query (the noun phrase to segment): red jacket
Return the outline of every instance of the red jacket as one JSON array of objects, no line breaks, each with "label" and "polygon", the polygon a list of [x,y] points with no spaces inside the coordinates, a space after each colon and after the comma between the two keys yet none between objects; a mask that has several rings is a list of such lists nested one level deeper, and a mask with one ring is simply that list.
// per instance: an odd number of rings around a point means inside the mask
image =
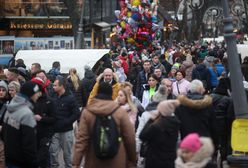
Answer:
[{"label": "red jacket", "polygon": [[124,56],[123,58],[121,55],[118,57],[122,62],[122,66],[126,75],[128,75],[129,66],[127,62],[127,60]]}]

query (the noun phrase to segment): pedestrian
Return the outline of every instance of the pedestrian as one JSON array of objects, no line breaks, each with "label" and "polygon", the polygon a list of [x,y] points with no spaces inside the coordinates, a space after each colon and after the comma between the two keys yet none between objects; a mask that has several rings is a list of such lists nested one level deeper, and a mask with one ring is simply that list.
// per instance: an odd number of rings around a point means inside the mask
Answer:
[{"label": "pedestrian", "polygon": [[99,85],[102,82],[107,82],[111,84],[113,89],[112,95],[112,99],[115,100],[117,98],[118,92],[120,88],[120,85],[116,76],[113,72],[113,70],[109,68],[106,68],[101,75],[98,76],[97,81],[94,86],[92,90],[88,99],[88,104],[90,104],[93,98],[96,96]]},{"label": "pedestrian", "polygon": [[[8,88],[7,84],[4,80],[0,80],[0,133],[2,134],[3,119],[5,115],[7,109],[7,105],[9,102]],[[5,163],[4,148],[4,144],[2,140],[2,138],[0,138],[0,167],[5,167]]]},{"label": "pedestrian", "polygon": [[80,89],[82,93],[81,92],[82,96],[82,107],[85,107],[87,104],[89,96],[93,88],[95,83],[96,83],[96,76],[89,66],[85,66],[84,69],[85,70],[84,77],[81,81],[80,84],[80,88],[82,89]]},{"label": "pedestrian", "polygon": [[[73,161],[73,168],[79,168],[83,157],[85,158],[85,162],[83,166],[85,168],[117,168],[115,167],[121,168],[134,167],[136,160],[135,146],[134,133],[134,128],[130,121],[127,113],[122,107],[118,107],[118,103],[112,100],[112,88],[110,84],[105,82],[101,82],[99,86],[97,94],[90,105],[85,108],[81,116],[80,121],[78,133],[76,138],[76,142],[74,146]],[[113,114],[112,115],[115,121],[122,139],[120,142],[118,152],[112,159],[100,159],[96,157],[96,153],[94,153],[92,132],[93,132],[93,128],[96,116],[94,115],[100,115],[102,116],[107,115],[112,112],[112,110],[118,108]]]},{"label": "pedestrian", "polygon": [[129,89],[122,88],[124,89],[120,89],[118,93],[117,99],[116,99],[120,106],[124,108],[128,114],[130,120],[133,125],[134,126],[135,126],[137,115],[137,109],[133,102],[132,101],[131,95],[129,91],[127,90]]},{"label": "pedestrian", "polygon": [[211,137],[216,145],[216,122],[214,110],[212,104],[212,99],[210,96],[206,95],[204,96],[203,94],[205,91],[203,84],[200,80],[193,80],[189,85],[189,91],[187,95],[180,95],[178,98],[181,104],[180,105],[176,110],[175,113],[181,122],[180,134],[182,139],[190,133],[195,132],[199,134],[201,136]]},{"label": "pedestrian", "polygon": [[69,71],[69,76],[67,77],[67,81],[68,87],[72,92],[76,98],[77,101],[80,107],[82,107],[82,96],[80,88],[80,81],[79,77],[77,73],[77,70],[75,68],[71,68]]},{"label": "pedestrian", "polygon": [[36,130],[37,128],[37,147],[38,157],[37,155],[38,160],[38,164],[40,168],[46,168],[50,165],[49,162],[50,161],[49,148],[51,143],[52,137],[54,134],[54,124],[56,120],[55,116],[56,108],[54,102],[48,95],[45,91],[45,86],[44,88],[45,83],[41,78],[37,77],[36,77],[31,80],[31,81],[39,85],[40,88],[42,88],[41,96],[40,96],[35,105],[33,110],[35,119],[37,123]]},{"label": "pedestrian", "polygon": [[31,67],[30,72],[31,79],[35,77],[37,72],[41,70],[41,65],[38,63],[32,63]]},{"label": "pedestrian", "polygon": [[192,133],[188,135],[181,141],[177,154],[178,155],[176,160],[175,161],[175,168],[217,168],[215,164],[211,163],[211,157],[214,151],[214,147],[212,142],[210,138],[205,137],[201,137],[196,133]]},{"label": "pedestrian", "polygon": [[143,70],[138,73],[136,86],[135,95],[141,102],[142,100],[142,99],[144,88],[143,86],[148,83],[148,77],[152,74],[151,63],[149,60],[145,60],[143,63]]},{"label": "pedestrian", "polygon": [[138,129],[137,127],[136,136],[136,153],[137,151],[139,158],[138,156],[138,161],[137,166],[140,168],[144,167],[144,158],[140,156],[140,147],[142,142],[139,137],[140,134],[147,122],[152,118],[153,114],[159,113],[157,111],[157,106],[161,101],[166,100],[167,100],[167,91],[166,86],[162,85],[160,85],[157,91],[154,95],[151,102],[148,104],[145,110],[139,118]]},{"label": "pedestrian", "polygon": [[176,158],[176,148],[180,123],[178,119],[173,114],[176,107],[181,103],[177,100],[166,100],[159,103],[157,108],[158,113],[154,114],[152,118],[147,123],[142,131],[139,136],[142,141],[147,143],[147,150],[145,156],[145,168],[165,168],[163,167],[170,168],[174,168],[174,162]]},{"label": "pedestrian", "polygon": [[190,82],[185,79],[185,75],[186,75],[184,71],[180,70],[178,70],[175,75],[176,75],[176,80],[177,81],[173,82],[172,86],[173,96],[177,97],[179,95],[185,95],[187,94],[189,89],[188,89]]},{"label": "pedestrian", "polygon": [[144,92],[143,90],[142,101],[142,105],[145,109],[146,107],[152,99],[153,96],[157,90],[159,86],[159,80],[155,74],[151,74],[148,78],[148,84],[144,85],[143,84],[143,88]]},{"label": "pedestrian", "polygon": [[17,68],[12,67],[14,68],[9,68],[7,72],[7,75],[6,75],[8,83],[12,82],[10,81],[15,81],[19,83],[20,83],[18,78],[19,74],[18,70],[17,69]]},{"label": "pedestrian", "polygon": [[79,117],[80,112],[79,109],[76,99],[72,93],[67,89],[66,84],[66,79],[59,75],[55,78],[54,85],[53,87],[56,94],[53,98],[55,102],[55,104],[57,108],[55,115],[56,119],[56,121],[54,125],[54,134],[52,138],[51,147],[50,145],[51,165],[50,163],[51,168],[58,168],[59,166],[59,154],[62,148],[63,152],[63,156],[65,165],[64,167],[67,168],[71,168],[72,164],[72,148],[74,139],[73,124]]},{"label": "pedestrian", "polygon": [[19,83],[15,81],[13,81],[9,83],[8,87],[8,91],[11,98],[12,99],[16,94],[20,92],[20,87],[21,87]]},{"label": "pedestrian", "polygon": [[53,83],[49,80],[46,72],[44,71],[46,70],[40,70],[36,72],[36,76],[34,77],[38,77],[44,81],[43,87],[46,93],[49,97],[53,97],[54,93],[55,95],[53,88]]},{"label": "pedestrian", "polygon": [[15,95],[8,106],[6,113],[4,117],[3,130],[3,138],[5,146],[5,151],[6,163],[9,168],[17,167],[22,168],[38,168],[37,157],[37,152],[36,129],[36,122],[32,111],[34,107],[34,104],[38,99],[41,95],[41,88],[36,84],[32,82],[27,82],[22,85],[19,94]]}]

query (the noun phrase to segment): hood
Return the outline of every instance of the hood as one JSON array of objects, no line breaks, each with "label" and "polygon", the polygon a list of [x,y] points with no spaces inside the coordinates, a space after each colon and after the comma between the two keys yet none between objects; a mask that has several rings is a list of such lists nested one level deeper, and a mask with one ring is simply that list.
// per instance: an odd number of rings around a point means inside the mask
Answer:
[{"label": "hood", "polygon": [[7,106],[7,110],[11,113],[19,109],[23,106],[27,106],[31,109],[33,109],[33,104],[26,98],[19,94],[15,96],[14,96],[10,103]]},{"label": "hood", "polygon": [[90,79],[95,78],[95,73],[94,75],[93,71],[89,70],[86,70],[85,73],[85,78]]},{"label": "hood", "polygon": [[202,95],[194,94],[190,95],[186,95],[188,96],[183,95],[179,95],[177,99],[180,101],[180,104],[194,109],[202,109],[207,107],[211,105],[212,103],[212,97],[207,95],[203,97]]},{"label": "hood", "polygon": [[176,168],[203,168],[211,161],[211,157],[214,151],[213,143],[212,142],[210,138],[202,137],[200,139],[202,145],[200,149],[194,154],[190,161],[185,163],[182,159],[182,153],[181,149],[178,149],[177,154],[178,156],[175,162]]},{"label": "hood", "polygon": [[214,150],[213,144],[211,139],[206,137],[201,137],[200,140],[202,145],[201,147],[195,154],[192,158],[191,161],[194,162],[199,162],[203,160],[205,158],[211,158],[212,154],[213,154]]},{"label": "hood", "polygon": [[95,114],[100,115],[106,115],[112,112],[115,108],[119,107],[118,103],[114,101],[110,100],[106,100],[94,98],[92,101],[92,102],[86,109]]},{"label": "hood", "polygon": [[183,63],[183,67],[184,65],[186,68],[191,67],[194,65],[194,64],[192,60],[185,60],[187,61],[183,61],[182,65]]},{"label": "hood", "polygon": [[196,70],[198,71],[202,71],[205,70],[206,66],[204,64],[200,64],[196,66]]}]

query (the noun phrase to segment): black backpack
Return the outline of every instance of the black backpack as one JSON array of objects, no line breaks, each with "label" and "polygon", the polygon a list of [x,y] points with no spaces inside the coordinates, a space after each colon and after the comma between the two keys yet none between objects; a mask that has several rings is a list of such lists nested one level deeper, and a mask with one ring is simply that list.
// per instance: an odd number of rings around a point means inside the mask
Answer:
[{"label": "black backpack", "polygon": [[116,123],[112,115],[119,107],[118,105],[118,107],[114,109],[111,113],[105,116],[96,115],[96,118],[93,130],[93,137],[92,135],[93,141],[93,147],[97,158],[102,159],[110,159],[114,157],[118,152],[119,148],[119,143],[121,139],[120,136]]}]

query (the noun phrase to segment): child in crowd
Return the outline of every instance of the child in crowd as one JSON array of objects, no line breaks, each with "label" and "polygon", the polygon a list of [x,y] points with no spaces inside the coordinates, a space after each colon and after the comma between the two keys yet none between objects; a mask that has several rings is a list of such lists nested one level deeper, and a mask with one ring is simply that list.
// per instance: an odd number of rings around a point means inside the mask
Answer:
[{"label": "child in crowd", "polygon": [[175,168],[217,168],[215,167],[217,166],[212,163],[211,162],[212,158],[211,157],[214,151],[213,143],[212,142],[210,138],[205,137],[201,137],[196,133],[191,133],[184,138],[180,144],[179,148],[177,152],[177,158],[175,162]]}]

